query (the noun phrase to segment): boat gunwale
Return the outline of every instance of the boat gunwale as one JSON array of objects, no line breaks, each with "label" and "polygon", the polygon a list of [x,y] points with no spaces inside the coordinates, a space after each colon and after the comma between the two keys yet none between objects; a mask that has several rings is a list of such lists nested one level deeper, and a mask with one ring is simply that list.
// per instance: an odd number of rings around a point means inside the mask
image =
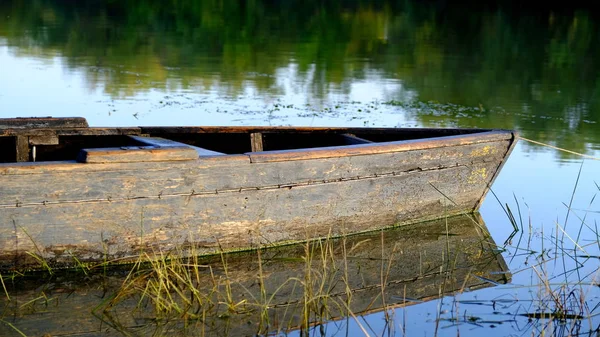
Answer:
[{"label": "boat gunwale", "polygon": [[[339,133],[358,130],[385,131],[391,133],[408,130],[424,132],[438,130],[468,130],[472,133],[435,137],[383,142],[347,145],[252,152],[235,154],[199,156],[197,159],[177,161],[166,161],[171,165],[163,169],[169,169],[176,165],[185,165],[191,162],[209,166],[221,163],[262,163],[301,160],[311,160],[351,156],[373,155],[389,153],[425,150],[429,149],[517,139],[517,132],[510,130],[451,129],[419,128],[404,129],[384,128],[304,128],[284,127],[280,128],[266,127],[225,127],[232,133],[241,130],[262,132],[287,130],[292,131],[328,131]],[[106,171],[110,170],[119,171],[132,169],[153,168],[159,169],[160,162],[100,163],[82,163],[75,160],[63,160],[61,161],[27,162],[18,162],[0,163],[0,175],[35,174],[40,174],[52,171],[71,171],[75,169],[79,171]],[[202,130],[207,128],[199,127],[189,127],[186,129]],[[60,135],[69,129],[56,130]],[[142,132],[150,130],[153,128],[142,128]],[[88,131],[92,131],[96,128],[89,128]],[[167,130],[161,126],[160,130]],[[179,130],[179,126],[173,128]]]},{"label": "boat gunwale", "polygon": [[355,132],[360,133],[382,133],[393,134],[401,132],[438,132],[443,131],[448,132],[452,131],[463,132],[471,134],[492,131],[509,131],[509,130],[486,128],[458,128],[424,127],[406,128],[384,127],[347,127],[309,126],[138,126],[142,133],[213,133],[217,132],[224,133],[240,133],[263,132],[288,133],[310,133],[314,132],[325,133],[351,133]]},{"label": "boat gunwale", "polygon": [[387,153],[412,151],[454,146],[500,141],[514,139],[516,134],[512,131],[506,130],[493,130],[467,134],[415,139],[384,142],[377,142],[361,144],[335,146],[312,148],[308,148],[285,150],[279,150],[244,153],[249,155],[252,163],[265,162],[290,161],[294,160],[313,159],[320,159],[336,157],[367,155],[373,155]]}]

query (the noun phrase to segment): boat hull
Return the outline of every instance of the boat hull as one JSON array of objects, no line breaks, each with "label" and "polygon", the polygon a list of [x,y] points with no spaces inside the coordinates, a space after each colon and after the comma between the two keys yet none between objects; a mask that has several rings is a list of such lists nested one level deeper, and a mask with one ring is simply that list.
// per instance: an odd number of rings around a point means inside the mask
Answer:
[{"label": "boat hull", "polygon": [[0,164],[0,269],[40,269],[40,261],[53,266],[70,266],[84,262],[131,262],[141,253],[162,254],[171,250],[208,254],[224,251],[240,250],[368,231],[476,211],[515,143],[515,135],[510,132],[495,132],[419,140],[292,151],[259,151],[236,155],[207,155],[191,160],[186,156],[183,160],[115,162],[113,155],[104,153],[92,162],[63,161],[59,162]]}]

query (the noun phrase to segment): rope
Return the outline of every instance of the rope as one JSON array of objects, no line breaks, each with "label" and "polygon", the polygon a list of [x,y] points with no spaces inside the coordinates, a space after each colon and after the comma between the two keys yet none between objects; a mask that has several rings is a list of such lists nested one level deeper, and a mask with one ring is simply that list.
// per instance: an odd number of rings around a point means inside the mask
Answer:
[{"label": "rope", "polygon": [[519,136],[519,138],[525,141],[540,145],[554,149],[568,153],[595,160],[599,160],[600,162],[600,158],[580,153],[565,149],[554,146],[544,143],[536,141],[522,137]]}]

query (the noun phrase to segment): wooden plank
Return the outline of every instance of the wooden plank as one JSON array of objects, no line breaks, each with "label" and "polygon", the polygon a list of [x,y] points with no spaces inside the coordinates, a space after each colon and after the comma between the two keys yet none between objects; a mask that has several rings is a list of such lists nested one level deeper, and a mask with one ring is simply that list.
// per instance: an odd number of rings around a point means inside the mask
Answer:
[{"label": "wooden plank", "polygon": [[[344,128],[318,127],[206,127],[114,127],[110,128],[102,127],[96,127],[92,128],[75,126],[70,128],[65,125],[60,128],[35,128],[36,125],[44,126],[44,123],[32,124],[22,123],[24,126],[17,128],[8,128],[0,127],[0,136],[8,136],[20,134],[36,134],[44,130],[52,130],[58,135],[133,135],[148,134],[160,137],[161,134],[194,134],[217,133],[262,133],[266,132],[275,133],[303,133],[308,134],[312,133],[349,134],[397,135],[400,139],[406,136],[411,139],[416,138],[428,138],[459,135],[474,134],[478,134],[486,132],[507,132],[502,130],[477,129],[425,128]],[[4,119],[6,126],[17,124],[11,117],[10,119]]]},{"label": "wooden plank", "polygon": [[60,117],[56,118],[50,117],[17,117],[15,118],[0,118],[0,129],[16,128],[21,129],[59,128],[87,128],[88,124],[85,118],[79,117]]},{"label": "wooden plank", "polygon": [[495,131],[474,135],[463,135],[437,138],[400,141],[392,142],[364,144],[307,149],[272,151],[249,153],[252,163],[266,162],[289,161],[309,159],[316,159],[336,157],[367,155],[381,153],[421,150],[430,149],[438,147],[453,146],[462,145],[472,143],[480,143],[507,140],[512,140],[515,136],[510,132],[500,132]]},{"label": "wooden plank", "polygon": [[59,143],[59,139],[57,135],[55,134],[50,134],[48,135],[29,136],[28,139],[29,145],[58,145]]},{"label": "wooden plank", "polygon": [[56,131],[57,135],[62,136],[97,136],[120,135],[140,135],[142,130],[138,127],[130,127],[108,128],[100,128],[99,127],[86,129],[85,128],[79,129],[57,129]]},{"label": "wooden plank", "polygon": [[346,133],[355,134],[376,134],[417,135],[427,137],[436,137],[480,133],[492,131],[504,131],[502,130],[458,128],[382,128],[360,127],[287,127],[279,126],[275,127],[269,126],[192,126],[188,127],[141,127],[143,132],[149,134],[174,133],[195,133],[199,134],[206,133],[266,133],[327,133],[342,134]]},{"label": "wooden plank", "polygon": [[109,172],[131,172],[137,170],[141,170],[162,171],[170,169],[175,166],[185,169],[189,166],[198,168],[217,167],[224,165],[245,164],[250,162],[249,156],[244,154],[238,155],[210,156],[203,157],[201,162],[194,163],[178,162],[174,162],[167,165],[164,164],[159,166],[155,163],[151,162],[138,162],[127,165],[123,165],[119,163],[106,163],[102,165],[83,165],[75,160],[65,160],[45,162],[0,163],[0,176],[24,175],[28,176],[44,174],[62,174],[70,172],[74,173]]},{"label": "wooden plank", "polygon": [[77,161],[84,163],[92,163],[96,164],[107,163],[120,163],[143,162],[174,161],[182,161],[198,159],[198,153],[193,149],[189,147],[171,147],[157,148],[153,146],[130,146],[119,148],[105,148],[85,149],[81,150],[78,156]]},{"label": "wooden plank", "polygon": [[137,127],[127,127],[125,128],[70,128],[46,129],[42,128],[38,129],[31,129],[27,128],[19,129],[4,129],[0,128],[0,136],[19,136],[17,135],[36,136],[52,134],[59,136],[98,136],[121,135],[141,135],[141,129]]},{"label": "wooden plank", "polygon": [[160,195],[124,200],[111,200],[40,205],[24,205],[20,207],[0,208],[0,262],[14,265],[15,253],[38,250],[47,259],[56,263],[72,263],[71,254],[76,254],[81,261],[122,258],[143,247],[156,250],[173,248],[186,243],[196,245],[198,253],[213,253],[222,248],[227,250],[258,247],[264,245],[373,230],[395,223],[407,223],[472,211],[477,201],[472,197],[481,195],[486,186],[482,172],[493,171],[497,164],[484,162],[472,167],[464,166],[405,174],[322,184],[259,190],[243,190],[224,193],[177,195]]},{"label": "wooden plank", "polygon": [[16,138],[16,150],[17,156],[16,161],[19,162],[28,162],[30,159],[30,154],[29,141],[27,136],[19,136],[17,137]]},{"label": "wooden plank", "polygon": [[178,147],[176,148],[188,147],[193,148],[197,152],[199,156],[203,157],[208,156],[222,156],[226,154],[214,151],[182,143],[159,137],[149,137],[133,136],[129,136],[136,141],[148,146],[161,147]]},{"label": "wooden plank", "polygon": [[300,160],[288,162],[250,163],[247,155],[206,157],[200,161],[177,161],[159,164],[146,162],[122,164],[87,165],[68,162],[47,164],[33,163],[21,166],[0,164],[0,206],[32,203],[77,201],[95,199],[114,199],[176,194],[209,193],[219,190],[233,190],[315,183],[387,174],[423,171],[456,166],[469,166],[486,161],[498,164],[502,161],[510,144],[506,142],[475,144],[418,151],[384,153],[371,156],[340,157],[315,160]]},{"label": "wooden plank", "polygon": [[258,132],[252,132],[254,133],[250,133],[251,145],[251,150],[252,152],[256,152],[263,151],[263,140],[262,133]]}]

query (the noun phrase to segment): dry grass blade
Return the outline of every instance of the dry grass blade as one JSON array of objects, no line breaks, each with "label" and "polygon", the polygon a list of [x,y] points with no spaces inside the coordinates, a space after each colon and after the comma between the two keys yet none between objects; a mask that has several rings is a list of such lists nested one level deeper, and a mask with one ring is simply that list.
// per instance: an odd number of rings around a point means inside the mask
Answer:
[{"label": "dry grass blade", "polygon": [[6,297],[9,302],[10,300],[10,296],[5,284],[3,275],[0,272],[0,282],[2,286]]},{"label": "dry grass blade", "polygon": [[584,253],[588,255],[589,255],[585,249],[575,240],[572,238],[571,237],[559,223],[555,223],[557,228],[560,230],[563,235],[564,236],[565,236],[580,250]]},{"label": "dry grass blade", "polygon": [[27,335],[26,335],[16,327],[12,324],[11,323],[4,320],[0,318],[0,323],[2,323],[8,326],[9,327],[16,333],[20,336],[25,337],[27,337]]},{"label": "dry grass blade", "polygon": [[[39,247],[33,238],[27,231],[26,229],[21,226],[18,226],[26,235],[32,243],[36,249],[36,253],[28,251],[26,251],[26,255],[27,254],[33,258],[39,263],[42,268],[48,272],[48,274],[53,275],[54,271],[43,257],[43,255]],[[13,223],[15,227],[15,231],[17,226],[15,220],[13,220]]]}]

